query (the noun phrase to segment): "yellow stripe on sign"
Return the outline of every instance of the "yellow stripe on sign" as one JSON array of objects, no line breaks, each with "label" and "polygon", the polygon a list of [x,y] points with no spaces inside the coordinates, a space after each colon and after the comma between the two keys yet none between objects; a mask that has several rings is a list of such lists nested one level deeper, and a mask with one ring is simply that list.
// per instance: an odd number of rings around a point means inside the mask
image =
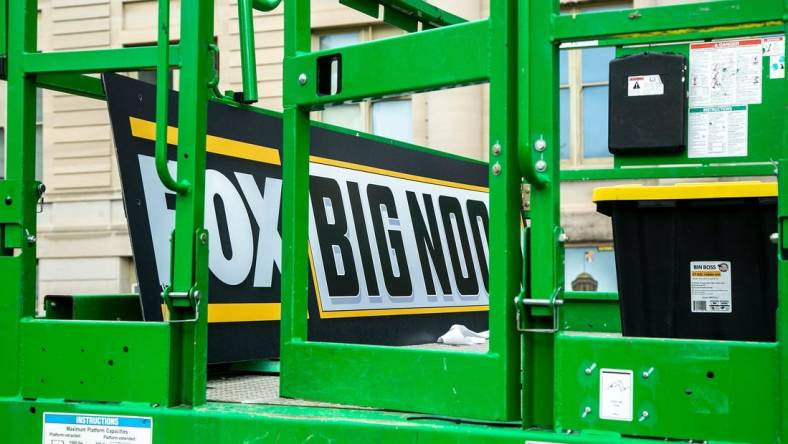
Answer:
[{"label": "yellow stripe on sign", "polygon": [[337,318],[378,317],[383,316],[411,315],[418,314],[420,315],[427,314],[460,313],[489,311],[489,306],[444,306],[442,307],[407,308],[397,309],[354,310],[336,311],[321,311],[321,318],[326,318],[328,319]]},{"label": "yellow stripe on sign", "polygon": [[215,323],[247,322],[260,321],[279,321],[281,318],[281,303],[215,303],[208,306],[208,323]]},{"label": "yellow stripe on sign", "polygon": [[[275,165],[281,165],[279,153],[276,149],[215,136],[208,135],[206,141],[206,148],[207,152],[244,159]],[[155,141],[155,123],[133,117],[129,117],[132,136],[148,140]],[[171,145],[177,145],[178,141],[178,129],[169,125],[167,133],[167,142]]]},{"label": "yellow stripe on sign", "polygon": [[490,190],[487,187],[483,187],[450,181],[431,178],[399,172],[363,165],[342,161],[316,156],[310,156],[310,160],[315,163],[349,169],[397,178],[413,181],[455,188],[486,193]]},{"label": "yellow stripe on sign", "polygon": [[[212,303],[208,305],[208,323],[215,323],[254,322],[259,321],[277,321],[281,320],[281,303]],[[166,304],[161,304],[162,315],[164,320],[169,320],[169,311]]]},{"label": "yellow stripe on sign", "polygon": [[[230,139],[207,135],[207,151],[211,153],[256,161],[269,164],[282,165],[277,149],[237,141]],[[359,171],[418,182],[485,193],[490,190],[486,187],[478,186],[393,171],[380,168],[316,156],[310,156],[310,161],[320,164]],[[155,123],[147,120],[130,117],[132,136],[148,140],[155,141]],[[168,144],[176,145],[178,140],[178,129],[170,126],[168,130]]]}]

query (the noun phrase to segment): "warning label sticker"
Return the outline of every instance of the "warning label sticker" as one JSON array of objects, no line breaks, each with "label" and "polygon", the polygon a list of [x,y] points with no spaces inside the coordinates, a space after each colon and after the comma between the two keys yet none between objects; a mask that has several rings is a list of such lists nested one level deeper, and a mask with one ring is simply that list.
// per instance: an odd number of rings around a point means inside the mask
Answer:
[{"label": "warning label sticker", "polygon": [[731,262],[727,261],[692,261],[690,267],[691,312],[696,313],[732,313]]},{"label": "warning label sticker", "polygon": [[735,157],[748,156],[748,107],[743,105],[738,106],[694,108],[689,109],[688,158]]},{"label": "warning label sticker", "polygon": [[695,43],[690,45],[690,77],[689,98],[690,108],[758,104],[762,103],[763,66],[762,38]]},{"label": "warning label sticker", "polygon": [[785,40],[784,36],[776,36],[774,37],[763,38],[763,57],[769,57],[769,79],[785,79]]},{"label": "warning label sticker", "polygon": [[600,369],[600,396],[599,417],[603,419],[619,421],[632,421],[633,417],[633,372],[629,370]]},{"label": "warning label sticker", "polygon": [[628,79],[628,96],[632,97],[664,95],[664,85],[659,75],[649,75],[645,76],[630,76]]},{"label": "warning label sticker", "polygon": [[43,444],[134,444],[152,444],[152,418],[146,417],[110,416],[90,415],[82,415],[62,413],[44,413]]}]

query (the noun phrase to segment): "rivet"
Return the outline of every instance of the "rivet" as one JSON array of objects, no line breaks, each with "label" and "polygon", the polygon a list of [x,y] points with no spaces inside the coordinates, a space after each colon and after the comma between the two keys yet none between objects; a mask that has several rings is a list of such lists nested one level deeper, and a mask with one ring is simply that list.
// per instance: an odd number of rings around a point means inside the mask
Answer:
[{"label": "rivet", "polygon": [[566,243],[569,239],[568,235],[565,233],[563,232],[558,235],[558,242],[562,244]]},{"label": "rivet", "polygon": [[536,162],[535,167],[536,171],[539,172],[544,172],[546,171],[548,166],[546,161],[542,160],[540,160]]},{"label": "rivet", "polygon": [[496,156],[500,155],[500,154],[502,150],[501,146],[499,143],[495,143],[492,148],[493,155]]},{"label": "rivet", "polygon": [[639,421],[642,422],[648,418],[649,416],[649,412],[644,410],[641,414]]},{"label": "rivet", "polygon": [[544,152],[547,147],[547,142],[543,139],[541,138],[536,141],[534,145],[534,149],[539,152]]},{"label": "rivet", "polygon": [[13,199],[9,196],[6,196],[4,200],[5,205],[9,206],[13,203]]},{"label": "rivet", "polygon": [[586,406],[584,409],[582,414],[582,418],[584,418],[588,416],[592,411],[591,407],[590,406]]},{"label": "rivet", "polygon": [[499,163],[495,163],[492,168],[493,174],[497,176],[501,174],[502,170],[502,168],[500,164]]},{"label": "rivet", "polygon": [[202,245],[205,245],[207,242],[208,238],[207,233],[204,232],[200,234],[199,238]]},{"label": "rivet", "polygon": [[779,237],[779,233],[772,233],[770,236],[770,241],[774,244],[778,244],[780,236]]},{"label": "rivet", "polygon": [[306,85],[308,79],[306,74],[305,73],[301,73],[298,78],[298,81],[301,86]]},{"label": "rivet", "polygon": [[592,375],[593,372],[597,366],[596,363],[593,363],[592,365],[585,369],[585,374],[588,375]]},{"label": "rivet", "polygon": [[652,367],[642,373],[642,377],[645,379],[648,379],[654,371],[654,368]]}]

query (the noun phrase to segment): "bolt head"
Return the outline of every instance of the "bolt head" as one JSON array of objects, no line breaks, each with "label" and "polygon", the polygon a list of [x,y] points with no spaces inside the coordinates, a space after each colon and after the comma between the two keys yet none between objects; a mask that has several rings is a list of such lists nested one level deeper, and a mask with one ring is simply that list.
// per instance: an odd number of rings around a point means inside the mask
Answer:
[{"label": "bolt head", "polygon": [[540,139],[536,141],[534,145],[534,149],[539,152],[544,152],[547,147],[547,143],[544,139]]},{"label": "bolt head", "polygon": [[649,416],[649,412],[647,411],[643,411],[642,413],[642,417],[647,418]]},{"label": "bolt head", "polygon": [[37,241],[37,240],[36,236],[32,235],[31,235],[27,237],[27,240],[28,244],[32,245],[36,243]]},{"label": "bolt head", "polygon": [[9,206],[13,203],[13,199],[9,196],[6,196],[4,200],[5,205]]},{"label": "bolt head", "polygon": [[594,371],[590,368],[586,368],[585,370],[585,374],[587,375],[591,375],[593,372]]},{"label": "bolt head", "polygon": [[779,237],[779,233],[772,233],[770,236],[770,241],[774,244],[778,244],[780,236]]},{"label": "bolt head", "polygon": [[500,164],[499,163],[495,163],[492,168],[493,174],[497,176],[501,174],[502,170],[502,168]]},{"label": "bolt head", "polygon": [[307,76],[305,73],[301,73],[298,78],[298,81],[301,86],[306,85],[306,84],[308,80]]},{"label": "bolt head", "polygon": [[540,160],[536,162],[535,167],[536,171],[539,172],[544,172],[546,171],[548,166],[546,161],[542,160]]},{"label": "bolt head", "polygon": [[502,150],[501,145],[498,143],[497,143],[493,145],[492,149],[493,155],[497,156],[500,155],[500,154]]},{"label": "bolt head", "polygon": [[562,243],[566,243],[569,239],[568,235],[565,233],[560,233],[558,237],[558,242],[564,244]]}]

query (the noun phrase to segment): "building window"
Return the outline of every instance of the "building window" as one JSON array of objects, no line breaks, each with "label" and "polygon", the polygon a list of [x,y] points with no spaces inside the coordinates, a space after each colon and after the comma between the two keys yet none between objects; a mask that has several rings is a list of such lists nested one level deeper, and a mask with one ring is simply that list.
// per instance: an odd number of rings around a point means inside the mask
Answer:
[{"label": "building window", "polygon": [[[368,100],[358,103],[344,104],[328,107],[319,113],[319,119],[323,122],[354,130],[372,133],[379,136],[407,142],[413,142],[413,118],[412,99],[408,96],[389,99]],[[371,26],[366,28],[347,31],[321,33],[316,35],[316,47],[320,50],[327,50],[372,40],[376,34]]]},{"label": "building window", "polygon": [[560,134],[561,158],[567,166],[610,163],[610,155],[608,149],[608,106],[609,84],[609,62],[615,58],[615,48],[605,47],[562,50],[560,60],[560,110],[561,127]]},{"label": "building window", "polygon": [[[615,58],[615,47],[588,47],[586,48],[564,49],[560,51],[560,143],[562,166],[571,167],[594,165],[607,166],[612,165],[612,157],[608,150],[608,107],[609,85],[609,62]],[[573,14],[582,12],[632,8],[632,1],[625,2],[601,0],[587,3],[567,5],[561,9],[563,14]]]},{"label": "building window", "polygon": [[[36,117],[36,155],[35,174],[36,180],[43,181],[43,123],[42,90],[37,88]],[[0,179],[5,178],[6,174],[5,170],[6,166],[6,150],[7,142],[6,138],[7,114],[1,123],[0,121]],[[4,107],[7,102],[7,91],[5,85],[0,92],[2,99],[0,102]]]}]

